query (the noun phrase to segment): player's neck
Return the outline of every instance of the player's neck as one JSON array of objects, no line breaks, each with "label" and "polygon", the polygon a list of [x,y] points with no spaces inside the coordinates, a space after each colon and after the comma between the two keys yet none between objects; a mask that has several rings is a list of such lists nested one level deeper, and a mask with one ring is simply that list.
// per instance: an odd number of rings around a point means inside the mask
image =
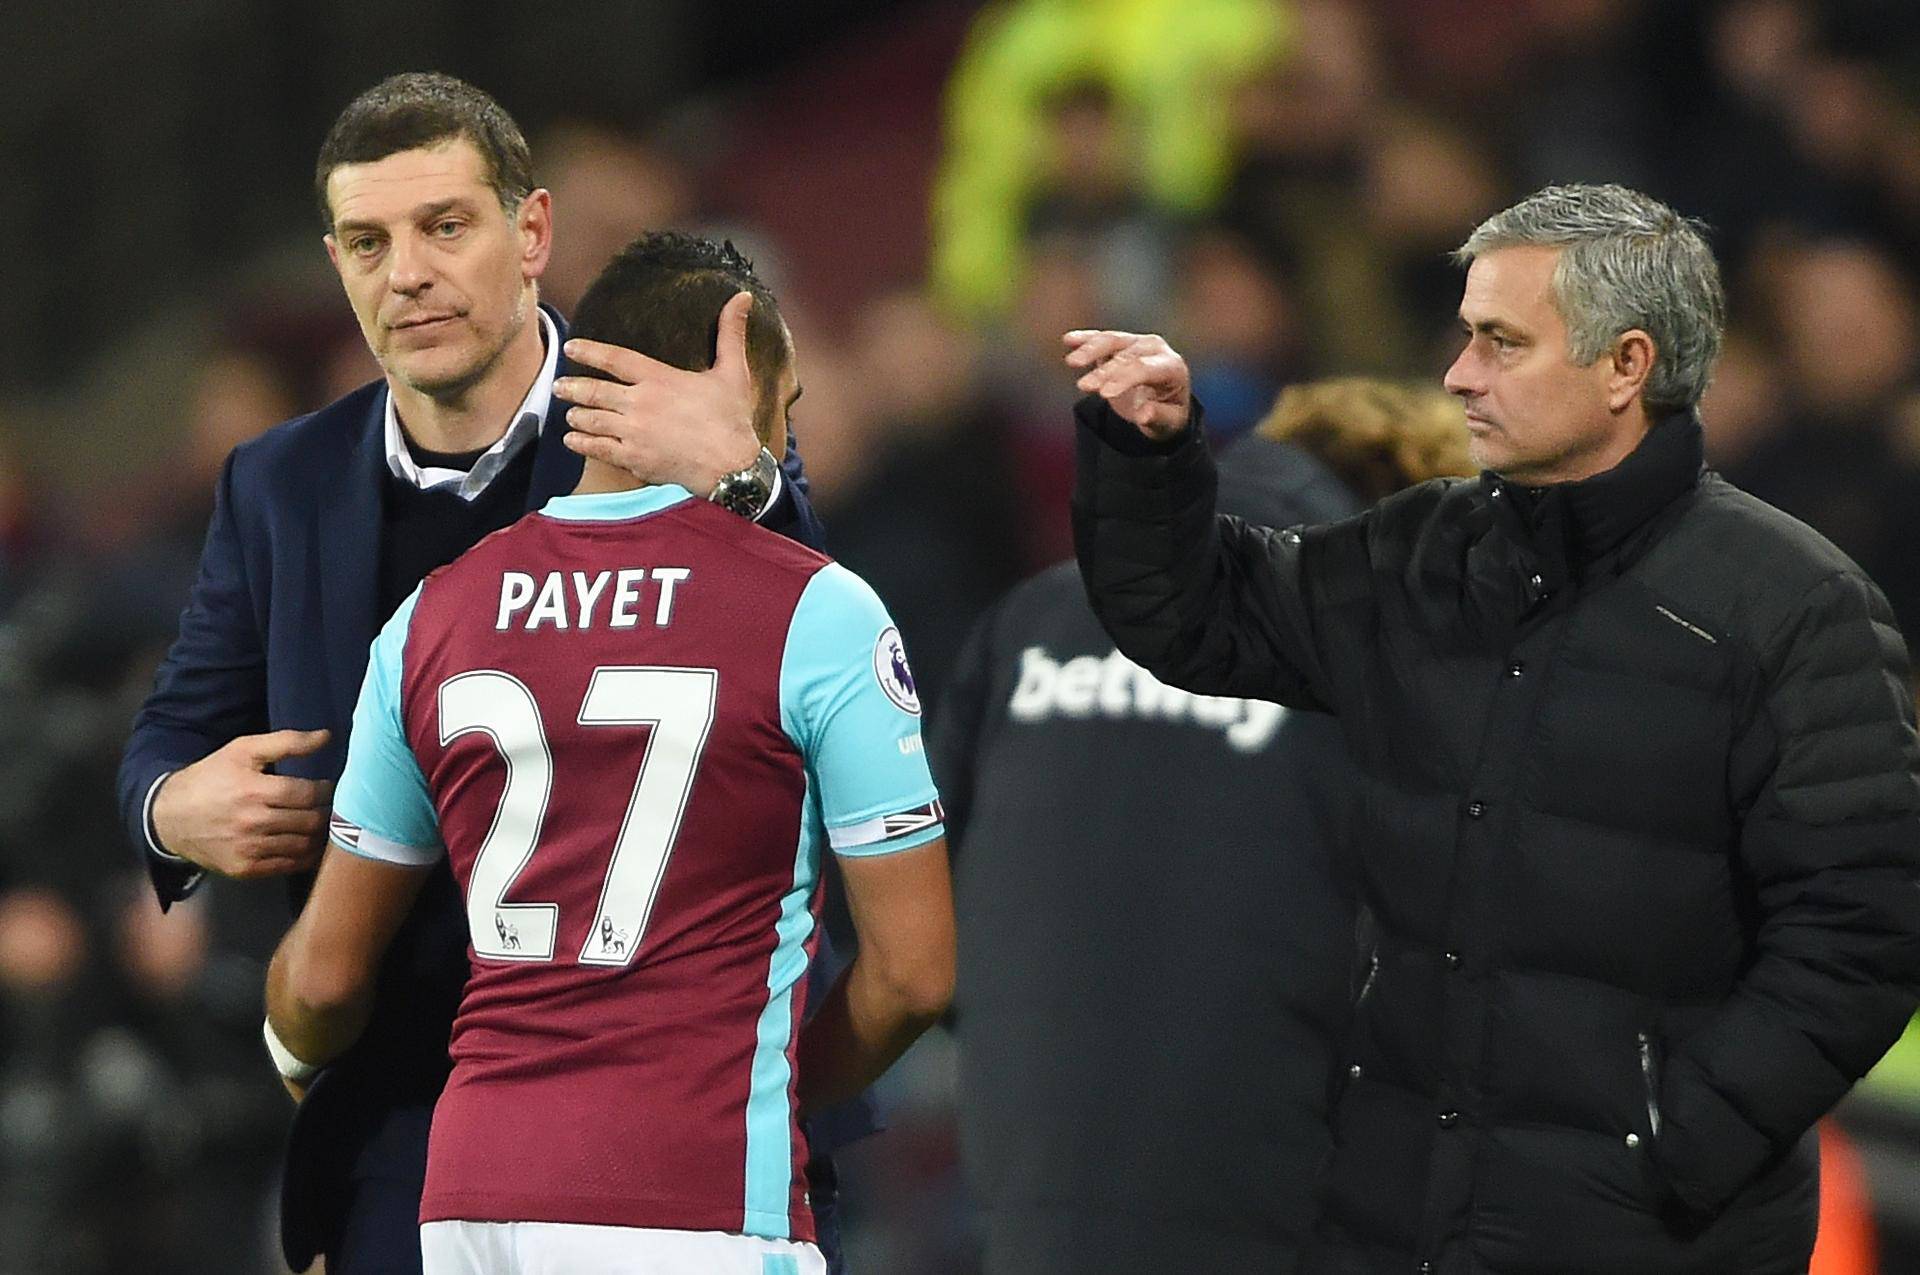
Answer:
[{"label": "player's neck", "polygon": [[636,490],[646,486],[626,471],[595,459],[585,459],[583,466],[582,475],[572,494],[581,495],[596,494]]},{"label": "player's neck", "polygon": [[454,454],[483,450],[503,438],[545,364],[544,325],[533,311],[497,359],[470,383],[443,394],[428,394],[389,375],[388,382],[395,410],[407,436],[428,451]]}]

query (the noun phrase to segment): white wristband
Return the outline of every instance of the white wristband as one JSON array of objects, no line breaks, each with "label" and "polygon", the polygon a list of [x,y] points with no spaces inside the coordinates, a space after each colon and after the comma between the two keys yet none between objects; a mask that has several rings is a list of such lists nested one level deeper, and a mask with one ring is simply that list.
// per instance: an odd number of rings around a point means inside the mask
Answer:
[{"label": "white wristband", "polygon": [[299,1085],[306,1085],[322,1069],[320,1065],[305,1062],[292,1053],[280,1039],[269,1018],[263,1024],[263,1035],[269,1053],[280,1075],[286,1080]]}]

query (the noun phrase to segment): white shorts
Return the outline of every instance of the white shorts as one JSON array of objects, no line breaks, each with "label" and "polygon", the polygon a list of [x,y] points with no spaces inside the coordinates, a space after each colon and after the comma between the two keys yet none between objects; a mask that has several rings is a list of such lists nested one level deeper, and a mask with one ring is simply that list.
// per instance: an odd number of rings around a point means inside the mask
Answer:
[{"label": "white shorts", "polygon": [[420,1225],[423,1275],[826,1275],[825,1259],[813,1244],[724,1233],[543,1222],[436,1221]]}]

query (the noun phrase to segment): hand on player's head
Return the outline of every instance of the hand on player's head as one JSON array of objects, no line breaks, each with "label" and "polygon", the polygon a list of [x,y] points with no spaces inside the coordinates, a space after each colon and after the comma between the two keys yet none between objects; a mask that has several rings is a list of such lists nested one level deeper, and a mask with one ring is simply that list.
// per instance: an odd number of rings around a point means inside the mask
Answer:
[{"label": "hand on player's head", "polygon": [[1185,428],[1191,411],[1190,373],[1184,360],[1160,335],[1081,329],[1063,334],[1068,349],[1064,360],[1069,368],[1082,373],[1075,384],[1082,392],[1102,395],[1114,412],[1140,429],[1148,438],[1165,439]]},{"label": "hand on player's head", "polygon": [[[624,347],[576,337],[567,341],[562,352],[574,363],[605,373],[612,383],[627,385],[658,382],[671,384],[676,378],[715,377],[751,393],[751,376],[746,353],[747,318],[752,309],[753,294],[743,291],[736,293],[721,310],[718,321],[719,329],[713,366],[705,371],[689,371]],[[555,392],[566,401],[587,405],[592,387],[610,383],[597,377],[563,377],[555,383]]]},{"label": "hand on player's head", "polygon": [[629,349],[585,339],[569,339],[563,351],[571,361],[609,377],[569,376],[555,380],[554,393],[568,403],[566,445],[573,451],[625,471],[644,482],[675,483],[704,496],[722,475],[750,465],[761,443],[754,431],[755,389],[746,351],[746,329],[753,296],[742,290],[721,309],[714,365],[703,371],[687,371]]}]

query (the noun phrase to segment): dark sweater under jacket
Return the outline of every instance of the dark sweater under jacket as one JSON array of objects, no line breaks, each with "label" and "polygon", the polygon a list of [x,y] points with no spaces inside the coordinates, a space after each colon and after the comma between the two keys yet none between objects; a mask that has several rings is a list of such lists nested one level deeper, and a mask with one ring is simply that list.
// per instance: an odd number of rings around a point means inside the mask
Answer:
[{"label": "dark sweater under jacket", "polygon": [[1335,1151],[1314,1271],[1398,1275],[1771,1275],[1805,1271],[1815,1226],[1817,1164],[1809,1129],[1890,1046],[1913,1013],[1920,976],[1920,781],[1905,649],[1880,591],[1818,534],[1703,470],[1700,427],[1691,413],[1664,418],[1620,466],[1582,482],[1530,492],[1494,476],[1425,484],[1331,527],[1280,533],[1214,514],[1214,467],[1195,429],[1158,446],[1091,399],[1081,403],[1075,545],[1094,607],[1121,650],[1168,682],[1203,693],[1262,697],[1337,711],[1361,771],[1360,882],[1379,934],[1334,1112]]}]

